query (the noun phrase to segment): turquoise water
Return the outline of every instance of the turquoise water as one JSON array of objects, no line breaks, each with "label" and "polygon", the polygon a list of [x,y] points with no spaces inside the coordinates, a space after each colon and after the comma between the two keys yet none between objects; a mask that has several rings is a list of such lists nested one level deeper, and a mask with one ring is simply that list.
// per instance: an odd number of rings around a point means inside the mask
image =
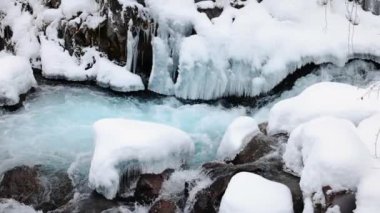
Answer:
[{"label": "turquoise water", "polygon": [[87,88],[81,88],[57,86],[41,86],[36,92],[29,96],[24,103],[25,107],[16,112],[0,114],[0,172],[19,164],[45,164],[66,168],[80,165],[88,167],[93,147],[93,135],[92,124],[99,119],[106,118],[120,117],[161,123],[176,127],[190,134],[195,143],[196,153],[191,163],[191,167],[197,167],[203,162],[212,160],[225,130],[229,123],[237,116],[246,114],[246,109],[242,107],[229,109],[218,106],[203,104],[183,104],[174,98],[165,97],[144,99],[136,97],[111,96],[107,93]]}]

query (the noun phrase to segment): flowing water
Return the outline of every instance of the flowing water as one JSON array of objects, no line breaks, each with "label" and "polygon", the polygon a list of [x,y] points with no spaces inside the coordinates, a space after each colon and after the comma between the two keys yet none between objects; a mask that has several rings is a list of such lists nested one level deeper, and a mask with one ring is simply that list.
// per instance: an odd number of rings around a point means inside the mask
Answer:
[{"label": "flowing water", "polygon": [[360,61],[350,66],[343,68],[326,67],[304,77],[298,80],[292,89],[270,98],[265,106],[259,109],[254,106],[226,108],[217,103],[209,104],[185,104],[172,97],[158,97],[145,98],[134,96],[116,96],[100,90],[85,86],[81,87],[40,85],[37,91],[28,96],[24,103],[24,107],[14,112],[0,111],[0,174],[16,165],[32,165],[41,164],[67,170],[73,180],[81,175],[82,179],[87,176],[93,149],[93,133],[92,126],[95,121],[104,118],[120,117],[161,123],[170,125],[188,132],[195,142],[196,151],[193,159],[190,164],[192,169],[196,169],[203,163],[215,159],[215,154],[224,132],[228,125],[237,116],[249,114],[260,121],[264,121],[271,106],[279,100],[296,95],[309,85],[323,80],[344,82],[356,85],[367,85],[373,80],[379,79],[379,72],[371,72],[375,67],[364,65]]}]

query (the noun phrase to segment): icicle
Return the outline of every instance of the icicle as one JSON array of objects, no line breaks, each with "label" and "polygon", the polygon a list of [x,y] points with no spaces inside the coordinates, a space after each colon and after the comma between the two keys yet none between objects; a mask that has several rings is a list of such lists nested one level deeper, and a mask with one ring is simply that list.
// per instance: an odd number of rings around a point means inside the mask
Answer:
[{"label": "icicle", "polygon": [[138,29],[137,32],[137,34],[135,38],[134,37],[133,46],[133,68],[132,72],[135,73],[136,73],[137,64],[138,54],[138,47],[139,39],[140,29]]}]

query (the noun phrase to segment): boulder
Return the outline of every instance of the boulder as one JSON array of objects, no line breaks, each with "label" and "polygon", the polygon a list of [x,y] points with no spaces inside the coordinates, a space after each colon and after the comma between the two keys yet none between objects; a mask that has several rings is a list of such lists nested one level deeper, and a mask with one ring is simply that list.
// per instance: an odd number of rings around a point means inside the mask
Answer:
[{"label": "boulder", "polygon": [[134,196],[137,201],[141,203],[150,203],[156,199],[159,196],[162,185],[165,180],[169,179],[174,170],[170,169],[166,169],[165,171],[160,174],[142,174],[138,179],[135,191]]},{"label": "boulder", "polygon": [[231,162],[234,164],[242,164],[246,163],[253,162],[268,154],[274,150],[275,149],[271,147],[277,142],[275,138],[267,136],[263,134],[260,134],[251,139],[251,140],[244,148],[241,152],[237,154],[233,160]]},{"label": "boulder", "polygon": [[38,171],[37,167],[20,166],[12,169],[6,172],[5,173],[2,180],[0,184],[0,198],[10,198],[18,201],[23,203],[27,205],[33,205],[35,206],[39,204],[43,198],[43,187],[41,182],[38,176]]},{"label": "boulder", "polygon": [[177,207],[175,203],[169,200],[158,200],[160,201],[156,201],[152,206],[149,211],[149,213],[173,213],[177,212]]},{"label": "boulder", "polygon": [[52,171],[41,166],[27,167],[29,166],[19,166],[5,172],[2,180],[0,184],[0,198],[10,198],[25,204],[30,205],[39,210],[47,211],[49,210],[53,210],[67,203],[73,196],[73,189],[71,181],[65,172],[59,171]]}]

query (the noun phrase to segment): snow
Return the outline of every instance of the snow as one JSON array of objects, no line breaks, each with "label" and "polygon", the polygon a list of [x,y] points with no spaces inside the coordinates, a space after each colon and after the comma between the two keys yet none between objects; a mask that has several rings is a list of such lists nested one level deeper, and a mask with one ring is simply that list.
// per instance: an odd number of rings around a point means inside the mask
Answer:
[{"label": "snow", "polygon": [[233,121],[228,127],[225,133],[217,151],[217,158],[222,159],[228,158],[232,158],[255,136],[260,133],[257,122],[253,118],[246,116],[240,116]]},{"label": "snow", "polygon": [[[358,7],[358,15],[361,23],[348,31],[348,21],[346,17],[346,6],[344,1],[332,1],[327,6],[319,5],[317,1],[287,0],[279,2],[275,0],[269,0],[258,3],[254,0],[246,1],[244,8],[238,9],[230,7],[228,1],[223,1],[224,10],[220,17],[209,20],[204,13],[197,12],[196,7],[207,8],[211,7],[211,1],[203,1],[195,4],[188,1],[181,1],[178,7],[178,3],[162,4],[158,1],[148,1],[148,7],[158,25],[159,37],[167,40],[167,33],[175,42],[168,41],[164,42],[174,54],[173,58],[174,72],[178,66],[178,77],[173,89],[176,96],[186,99],[215,99],[221,97],[234,95],[239,96],[255,96],[269,91],[296,69],[311,62],[319,64],[329,62],[342,66],[350,59],[354,57],[370,58],[378,61],[380,43],[378,39],[380,21],[375,16],[368,14]],[[161,82],[169,82],[167,75],[161,74]],[[162,64],[161,68],[154,69],[164,72],[167,68],[167,64]],[[160,93],[167,94],[168,88],[163,86]],[[187,32],[192,28],[196,31],[196,35],[192,35]],[[359,20],[352,16],[351,21],[357,23]],[[348,41],[348,35],[353,35]],[[172,76],[173,70],[168,71]],[[159,84],[152,81],[151,84]]]},{"label": "snow", "polygon": [[379,212],[380,206],[380,181],[379,183],[380,177],[380,170],[373,170],[370,174],[364,177],[361,181],[358,187],[358,191],[356,195],[356,203],[357,209],[353,212],[358,213],[375,213]]},{"label": "snow", "polygon": [[368,90],[346,84],[329,82],[321,82],[313,85],[304,90],[300,95],[281,101],[273,106],[269,113],[268,128],[270,134],[274,134],[280,132],[286,132],[290,133],[293,129],[303,123],[322,116],[332,116],[347,119],[357,124],[364,119],[380,111],[380,101],[376,95],[368,95]]},{"label": "snow", "polygon": [[94,123],[95,137],[95,149],[92,160],[89,177],[90,186],[98,192],[102,194],[108,199],[114,198],[118,190],[121,168],[123,163],[127,163],[127,169],[141,168],[143,172],[160,172],[167,168],[179,168],[192,155],[194,148],[192,140],[188,134],[178,129],[166,125],[127,119],[104,119]]},{"label": "snow", "polygon": [[32,87],[36,87],[37,83],[35,79],[29,62],[26,58],[18,56],[13,56],[9,54],[0,52],[0,106],[7,105],[16,105],[20,100],[20,95],[28,92]]},{"label": "snow", "polygon": [[256,174],[245,172],[240,172],[232,177],[224,194],[221,201],[219,212],[224,213],[236,212],[243,213],[253,212],[268,213],[292,213],[293,211],[292,198],[290,190],[284,185],[276,182],[270,181]]},{"label": "snow", "polygon": [[3,213],[42,213],[42,211],[37,211],[35,210],[31,207],[18,202],[12,199],[0,199],[0,212]]},{"label": "snow", "polygon": [[358,129],[360,136],[362,140],[365,144],[373,157],[376,158],[380,157],[380,138],[378,138],[380,133],[379,134],[380,128],[380,114],[376,114],[364,120],[358,125]]},{"label": "snow", "polygon": [[305,209],[310,208],[312,198],[314,202],[323,203],[323,196],[322,187],[327,186],[331,187],[332,191],[355,190],[361,179],[369,170],[371,166],[371,158],[368,150],[361,140],[356,128],[350,121],[342,119],[330,117],[321,117],[302,124],[291,132],[283,157],[286,167],[301,178],[300,185],[305,201]]},{"label": "snow", "polygon": [[[39,55],[39,51],[40,47],[36,36],[38,29],[35,23],[34,18],[29,12],[22,9],[22,4],[18,1],[0,1],[0,11],[4,14],[0,24],[0,36],[1,36],[5,26],[9,26],[12,31],[12,36],[11,41],[14,45],[15,53],[17,56],[21,56],[32,59],[34,64],[36,59]],[[39,8],[36,4],[33,8],[37,12]]]},{"label": "snow", "polygon": [[59,8],[61,9],[64,15],[67,19],[69,19],[76,15],[77,15],[78,12],[84,12],[89,13],[94,12],[99,9],[97,8],[99,7],[96,1],[94,0],[79,0],[81,1],[75,0],[62,0]]},{"label": "snow", "polygon": [[124,68],[114,64],[107,59],[99,58],[97,64],[99,68],[96,79],[99,85],[103,85],[110,86],[112,90],[122,92],[139,91],[145,89],[140,76],[137,75],[128,71]]},{"label": "snow", "polygon": [[41,51],[42,73],[44,77],[56,79],[64,79],[74,81],[96,80],[97,84],[103,87],[108,87],[115,91],[124,92],[139,91],[145,89],[141,77],[131,72],[124,67],[119,66],[110,61],[106,58],[102,57],[99,52],[92,48],[83,48],[84,55],[79,59],[70,55],[69,52],[60,45],[60,41],[49,40],[45,37],[41,37]]}]

